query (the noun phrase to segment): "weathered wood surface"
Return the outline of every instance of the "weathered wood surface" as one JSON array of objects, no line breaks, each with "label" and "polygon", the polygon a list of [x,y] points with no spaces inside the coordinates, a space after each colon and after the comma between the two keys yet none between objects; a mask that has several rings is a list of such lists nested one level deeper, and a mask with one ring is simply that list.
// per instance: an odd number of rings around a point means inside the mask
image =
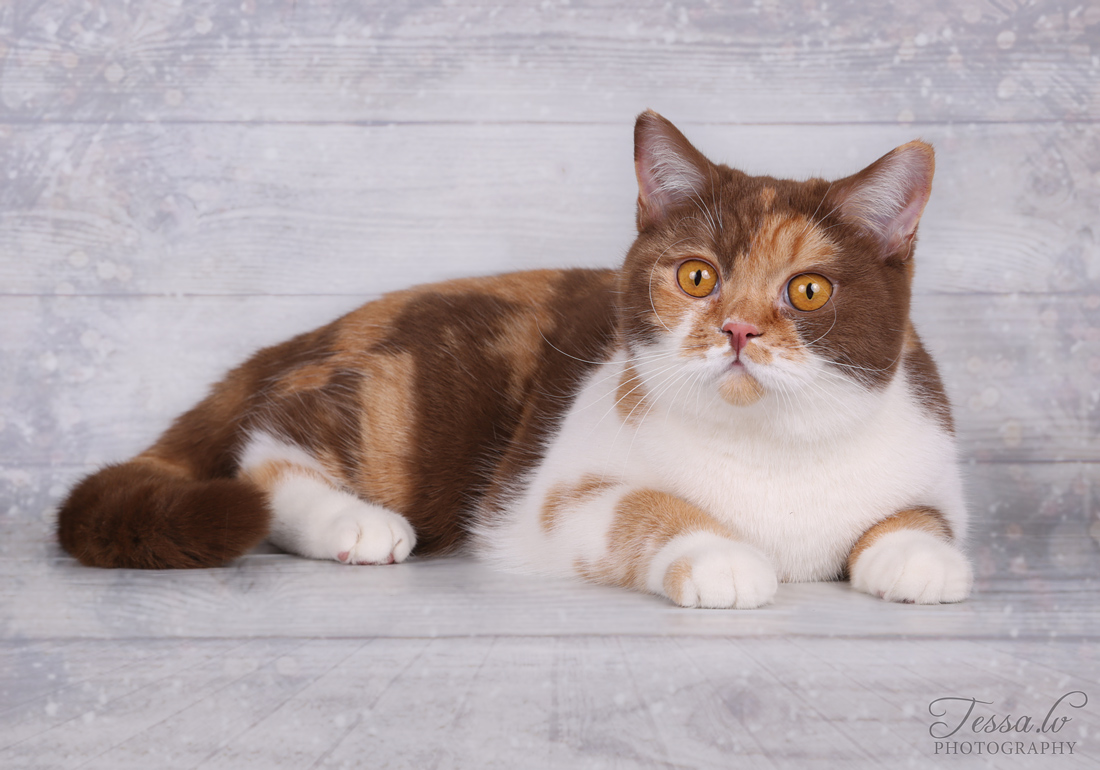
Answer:
[{"label": "weathered wood surface", "polygon": [[677,608],[662,598],[557,578],[504,574],[465,557],[423,559],[388,567],[355,567],[271,553],[249,555],[226,568],[162,572],[86,569],[56,549],[47,561],[0,559],[0,639],[43,639],[205,637],[329,637],[554,636],[852,636],[864,638],[929,637],[1004,639],[1100,639],[1100,613],[1094,600],[1100,580],[1095,558],[1089,566],[1090,576],[1066,579],[994,577],[980,580],[973,599],[958,605],[917,606],[889,603],[854,591],[847,583],[782,584],[774,604],[753,611],[705,611]]},{"label": "weathered wood surface", "polygon": [[[0,152],[9,176],[0,196],[0,294],[356,294],[387,291],[438,278],[539,267],[616,265],[633,239],[635,187],[632,157],[632,111],[623,111],[614,125],[303,126],[299,125],[0,125]],[[939,152],[934,192],[921,228],[916,292],[965,294],[1063,292],[1100,296],[1100,251],[1095,220],[1100,207],[1100,135],[1087,125],[769,126],[686,125],[682,127],[712,158],[760,175],[836,178],[853,173],[901,143],[923,135]]]},{"label": "weathered wood surface", "polygon": [[1096,59],[1100,9],[1093,3],[950,1],[787,3],[638,2],[585,0],[486,4],[466,0],[419,3],[347,0],[323,3],[84,3],[69,1],[6,4],[0,22],[6,61],[0,103],[10,116],[26,120],[121,120],[335,122],[366,121],[620,121],[646,104],[694,120],[752,123],[1091,120],[1100,116],[1100,67]]},{"label": "weathered wood surface", "polygon": [[[6,768],[304,768],[412,767],[545,768],[777,768],[986,767],[1010,768],[1095,767],[1099,759],[1094,738],[1100,726],[1095,710],[1062,704],[1054,713],[1071,719],[1056,735],[994,735],[992,740],[1074,741],[1074,755],[995,757],[937,756],[930,703],[944,697],[979,698],[977,715],[1031,716],[1038,726],[1059,697],[1097,684],[1080,673],[1095,657],[1079,642],[750,639],[509,637],[452,639],[333,639],[11,642],[0,645],[5,704],[0,713],[0,762]],[[957,738],[989,741],[966,728]]]}]

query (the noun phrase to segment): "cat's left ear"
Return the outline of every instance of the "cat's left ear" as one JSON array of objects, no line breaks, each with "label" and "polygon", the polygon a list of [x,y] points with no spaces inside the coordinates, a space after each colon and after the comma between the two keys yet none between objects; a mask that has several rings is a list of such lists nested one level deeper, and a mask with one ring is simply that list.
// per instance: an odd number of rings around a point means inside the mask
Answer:
[{"label": "cat's left ear", "polygon": [[637,223],[639,232],[664,220],[671,210],[695,198],[701,197],[714,169],[709,161],[696,149],[672,123],[652,110],[647,110],[638,116],[635,127],[635,166],[639,189]]},{"label": "cat's left ear", "polygon": [[834,184],[830,194],[836,209],[842,217],[856,224],[875,237],[881,243],[883,259],[898,256],[903,260],[908,258],[919,221],[930,195],[935,165],[934,153],[931,146],[921,141],[913,141],[895,149],[856,174]]}]

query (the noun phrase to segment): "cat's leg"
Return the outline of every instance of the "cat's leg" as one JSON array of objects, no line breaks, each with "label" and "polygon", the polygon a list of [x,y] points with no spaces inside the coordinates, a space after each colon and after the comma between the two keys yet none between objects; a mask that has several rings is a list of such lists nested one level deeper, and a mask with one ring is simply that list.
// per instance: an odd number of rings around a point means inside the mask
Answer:
[{"label": "cat's leg", "polygon": [[[761,551],[738,540],[729,528],[701,509],[673,495],[649,489],[630,489],[617,485],[586,497],[548,495],[547,504],[568,499],[569,511],[562,511],[562,530],[583,526],[596,521],[605,522],[604,547],[574,559],[575,571],[588,579],[663,595],[681,606],[715,608],[754,608],[769,603],[775,595],[778,583],[775,568]],[[555,539],[576,542],[576,533],[563,532],[567,537]]]},{"label": "cat's leg", "polygon": [[369,503],[335,485],[318,462],[306,452],[266,434],[255,434],[242,454],[238,475],[256,484],[267,494],[273,513],[269,539],[280,548],[309,558],[334,560],[349,564],[384,564],[400,562],[407,558],[415,544],[414,530],[404,516],[377,505]]},{"label": "cat's leg", "polygon": [[890,601],[925,604],[962,602],[969,594],[973,583],[972,569],[964,553],[952,540],[952,532],[942,514],[934,509],[922,507],[903,510],[874,525],[861,536],[849,554],[847,567],[852,587]]}]

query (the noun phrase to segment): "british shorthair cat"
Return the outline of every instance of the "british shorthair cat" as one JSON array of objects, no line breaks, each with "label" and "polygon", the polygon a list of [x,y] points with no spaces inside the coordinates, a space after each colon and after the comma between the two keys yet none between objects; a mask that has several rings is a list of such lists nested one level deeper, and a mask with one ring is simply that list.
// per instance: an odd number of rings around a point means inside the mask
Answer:
[{"label": "british shorthair cat", "polygon": [[136,459],[103,468],[77,485],[59,511],[58,536],[64,549],[88,566],[158,569],[219,566],[268,539],[291,553],[355,565],[392,563],[469,544],[477,555],[507,569],[576,577],[662,595],[682,606],[752,608],[771,602],[779,582],[849,579],[856,589],[893,601],[927,603],[963,601],[972,587],[972,571],[960,545],[967,526],[950,410],[937,370],[909,320],[914,242],[933,176],[934,152],[920,141],[901,146],[852,176],[832,182],[754,177],[705,159],[668,120],[647,111],[636,122],[637,237],[620,269],[542,270],[443,282],[389,294],[313,331],[261,351],[230,374]]}]

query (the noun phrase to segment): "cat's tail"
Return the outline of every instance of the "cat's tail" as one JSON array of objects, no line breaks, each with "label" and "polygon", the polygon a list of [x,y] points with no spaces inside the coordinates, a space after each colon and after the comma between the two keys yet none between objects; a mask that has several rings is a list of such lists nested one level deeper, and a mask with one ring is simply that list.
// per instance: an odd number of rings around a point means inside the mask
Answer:
[{"label": "cat's tail", "polygon": [[138,458],[126,463],[107,466],[76,485],[58,512],[57,534],[62,547],[86,566],[149,569],[209,567],[220,565],[249,551],[267,535],[272,514],[264,494],[258,487],[237,478],[196,479],[185,469],[176,470]]},{"label": "cat's tail", "polygon": [[[268,535],[273,515],[267,495],[258,485],[238,476],[240,451],[252,432],[269,420],[290,426],[313,414],[281,408],[272,393],[280,378],[302,366],[324,360],[334,348],[334,324],[262,350],[231,372],[196,406],[176,419],[152,447],[128,462],[105,467],[78,483],[58,511],[57,534],[61,546],[86,566],[153,569],[214,567],[247,553]],[[290,403],[299,408],[304,398],[296,391]]]}]

